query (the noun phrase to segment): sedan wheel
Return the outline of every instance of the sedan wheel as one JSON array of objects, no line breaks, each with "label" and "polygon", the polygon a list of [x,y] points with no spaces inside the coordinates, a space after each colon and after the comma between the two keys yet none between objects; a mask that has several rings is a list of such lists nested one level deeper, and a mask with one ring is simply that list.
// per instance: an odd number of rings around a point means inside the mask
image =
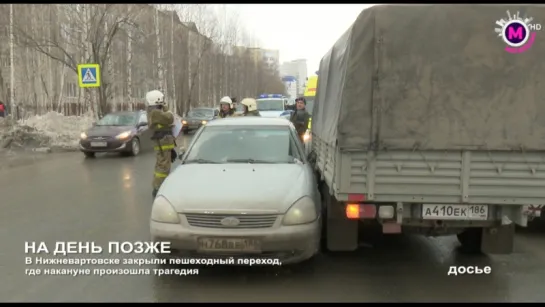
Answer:
[{"label": "sedan wheel", "polygon": [[135,137],[135,138],[132,139],[131,144],[130,154],[133,156],[137,156],[139,154],[140,150],[140,144],[139,139]]}]

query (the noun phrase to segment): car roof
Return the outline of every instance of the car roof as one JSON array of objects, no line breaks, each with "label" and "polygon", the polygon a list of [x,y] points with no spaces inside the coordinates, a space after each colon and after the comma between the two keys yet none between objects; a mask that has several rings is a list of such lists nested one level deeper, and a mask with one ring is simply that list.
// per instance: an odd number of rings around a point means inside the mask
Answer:
[{"label": "car roof", "polygon": [[284,126],[288,127],[291,123],[289,121],[283,118],[271,118],[255,117],[234,117],[221,119],[217,119],[208,123],[207,126]]}]

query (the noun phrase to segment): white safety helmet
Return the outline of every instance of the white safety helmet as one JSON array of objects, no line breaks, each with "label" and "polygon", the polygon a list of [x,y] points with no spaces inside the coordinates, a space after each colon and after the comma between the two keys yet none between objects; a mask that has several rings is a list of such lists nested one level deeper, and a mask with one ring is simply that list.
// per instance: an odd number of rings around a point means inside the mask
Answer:
[{"label": "white safety helmet", "polygon": [[241,104],[246,106],[248,110],[248,112],[255,111],[257,110],[257,103],[255,99],[253,98],[246,98],[241,101]]},{"label": "white safety helmet", "polygon": [[150,107],[160,105],[164,105],[165,103],[164,98],[164,94],[158,90],[151,90],[153,91],[149,91],[146,95],[146,102],[148,107]]},{"label": "white safety helmet", "polygon": [[226,96],[220,99],[220,107],[223,104],[228,104],[232,109],[232,101],[230,97],[228,96]]}]

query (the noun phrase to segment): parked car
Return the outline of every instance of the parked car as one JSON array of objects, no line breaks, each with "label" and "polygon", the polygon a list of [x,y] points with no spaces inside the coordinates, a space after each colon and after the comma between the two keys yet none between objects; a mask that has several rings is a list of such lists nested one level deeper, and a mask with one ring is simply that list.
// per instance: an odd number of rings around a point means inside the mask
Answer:
[{"label": "parked car", "polygon": [[122,112],[116,112],[107,114],[86,131],[81,133],[80,140],[80,149],[86,157],[94,157],[96,152],[118,152],[124,154],[135,156],[139,154],[142,150],[152,150],[151,132],[148,128],[147,117],[145,111],[124,111]]},{"label": "parked car", "polygon": [[319,252],[321,233],[321,201],[313,171],[304,154],[304,150],[291,122],[278,118],[238,117],[213,121],[197,132],[187,150],[180,155],[181,164],[164,181],[153,204],[150,221],[151,238],[156,242],[171,242],[171,253],[178,257],[197,257],[202,254],[208,257],[261,258],[278,259],[284,264],[297,263],[311,258]]},{"label": "parked car", "polygon": [[210,121],[216,118],[219,114],[219,110],[214,108],[195,108],[190,110],[185,118],[182,119],[182,133],[187,134],[191,131],[198,130],[201,126],[206,125]]}]

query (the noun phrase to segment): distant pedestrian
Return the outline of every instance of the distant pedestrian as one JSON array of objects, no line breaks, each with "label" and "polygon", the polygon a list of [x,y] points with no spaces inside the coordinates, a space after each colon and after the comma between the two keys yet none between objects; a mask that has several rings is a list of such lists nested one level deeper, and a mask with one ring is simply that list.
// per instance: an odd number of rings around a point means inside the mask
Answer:
[{"label": "distant pedestrian", "polygon": [[5,104],[1,101],[0,102],[0,117],[5,117],[6,115],[6,108]]}]

